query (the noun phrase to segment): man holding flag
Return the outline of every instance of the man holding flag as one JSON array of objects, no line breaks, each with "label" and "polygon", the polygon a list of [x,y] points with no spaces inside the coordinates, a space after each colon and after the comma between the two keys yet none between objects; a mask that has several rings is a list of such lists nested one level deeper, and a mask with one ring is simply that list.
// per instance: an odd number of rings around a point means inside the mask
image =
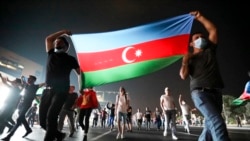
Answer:
[{"label": "man holding flag", "polygon": [[211,21],[206,18],[198,11],[194,11],[190,13],[194,18],[204,26],[208,33],[208,38],[204,37],[204,33],[198,32],[192,35],[190,45],[192,47],[193,51],[187,54],[183,58],[182,65],[180,71],[180,75],[182,79],[186,79],[189,74],[190,78],[190,84],[191,96],[194,103],[197,109],[201,112],[205,119],[205,125],[201,134],[198,141],[228,141],[230,140],[225,122],[221,114],[222,110],[222,95],[221,90],[224,86],[220,73],[216,57],[217,41],[217,29],[215,25]]}]

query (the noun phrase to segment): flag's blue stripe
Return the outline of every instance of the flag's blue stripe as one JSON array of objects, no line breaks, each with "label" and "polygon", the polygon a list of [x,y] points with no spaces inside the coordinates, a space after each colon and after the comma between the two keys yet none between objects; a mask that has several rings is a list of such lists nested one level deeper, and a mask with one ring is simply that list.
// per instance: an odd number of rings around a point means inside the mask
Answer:
[{"label": "flag's blue stripe", "polygon": [[161,21],[153,23],[135,27],[117,31],[100,33],[82,34],[73,34],[71,38],[77,53],[86,52],[96,52],[115,49],[116,48],[123,47],[131,45],[145,42],[164,38],[185,34],[190,34],[193,21],[193,17],[189,14],[179,16],[175,17]]}]

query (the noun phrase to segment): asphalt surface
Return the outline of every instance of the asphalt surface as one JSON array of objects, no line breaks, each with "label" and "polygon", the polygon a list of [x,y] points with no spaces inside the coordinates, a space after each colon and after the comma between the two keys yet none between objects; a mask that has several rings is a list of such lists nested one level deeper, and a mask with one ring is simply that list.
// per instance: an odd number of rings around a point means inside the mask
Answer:
[{"label": "asphalt surface", "polygon": [[[134,132],[126,132],[124,136],[126,137],[124,139],[120,139],[117,141],[121,140],[126,141],[161,141],[172,140],[171,136],[170,131],[166,137],[163,136],[163,130],[158,131],[154,128],[150,129],[152,130],[147,130],[143,129],[138,131],[135,127],[133,131]],[[88,137],[87,141],[112,141],[117,140],[116,138],[117,132],[117,128],[110,132],[109,128],[94,127],[94,128],[90,127],[89,133],[87,137]],[[32,127],[33,132],[27,136],[28,137],[22,138],[22,137],[25,133],[26,132],[23,126],[19,127],[18,129],[10,141],[43,141],[44,135],[45,135],[45,131],[41,129],[38,125],[34,125],[34,127]],[[243,126],[244,127],[228,126],[228,128],[229,134],[231,138],[232,141],[250,141],[249,132],[250,134],[250,126]],[[200,133],[201,133],[203,127],[195,126],[191,126],[191,134],[189,134],[185,133],[183,127],[181,126],[177,126],[177,131],[176,135],[178,138],[178,140],[195,141],[197,141]],[[67,126],[65,126],[63,130],[63,132],[67,133],[67,137],[63,140],[68,141],[82,141],[83,139],[83,131],[79,128],[72,137],[69,137],[69,131]],[[4,133],[0,136],[1,139],[6,136],[7,128]]]}]

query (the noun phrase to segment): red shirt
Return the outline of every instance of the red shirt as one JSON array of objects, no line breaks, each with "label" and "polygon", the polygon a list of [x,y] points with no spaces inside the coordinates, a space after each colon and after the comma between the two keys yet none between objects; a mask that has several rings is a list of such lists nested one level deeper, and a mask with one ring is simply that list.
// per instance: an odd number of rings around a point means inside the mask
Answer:
[{"label": "red shirt", "polygon": [[80,109],[91,108],[98,108],[98,100],[97,102],[96,92],[94,90],[90,89],[91,90],[83,91],[83,94],[80,96],[79,97],[77,100],[77,105]]}]

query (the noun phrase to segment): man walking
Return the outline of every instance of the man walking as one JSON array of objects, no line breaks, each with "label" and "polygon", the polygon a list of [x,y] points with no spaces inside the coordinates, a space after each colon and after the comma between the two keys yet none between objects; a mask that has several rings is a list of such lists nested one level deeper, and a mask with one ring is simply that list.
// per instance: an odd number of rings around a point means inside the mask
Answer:
[{"label": "man walking", "polygon": [[11,130],[9,134],[4,138],[1,140],[7,141],[11,140],[10,139],[14,134],[20,125],[23,124],[26,130],[26,132],[24,136],[22,137],[25,137],[32,132],[32,130],[29,125],[25,117],[26,113],[29,109],[31,107],[32,103],[36,96],[36,91],[37,93],[38,88],[42,87],[44,84],[35,85],[36,77],[32,75],[30,75],[26,84],[25,85],[24,90],[24,94],[19,104],[19,115],[17,119],[17,121],[15,125]]},{"label": "man walking", "polygon": [[75,131],[75,121],[74,116],[75,112],[74,110],[76,107],[76,101],[78,97],[78,95],[75,91],[74,93],[75,87],[76,86],[71,85],[69,89],[69,93],[67,99],[64,104],[59,115],[59,119],[58,126],[59,131],[61,131],[63,128],[65,118],[67,115],[70,124],[69,125],[70,129],[70,133],[69,137],[72,137]]},{"label": "man walking", "polygon": [[197,109],[201,112],[205,119],[205,125],[201,134],[198,141],[228,141],[230,140],[225,122],[221,114],[222,110],[222,94],[221,90],[224,86],[219,69],[216,54],[218,39],[217,29],[215,25],[198,11],[193,11],[189,14],[193,15],[196,20],[202,24],[208,33],[208,37],[205,37],[203,33],[197,32],[191,36],[191,40],[190,45],[192,47],[192,51],[184,56],[182,61],[182,65],[180,71],[180,75],[182,79],[186,79],[189,75],[190,79],[190,84],[191,96],[194,103]]},{"label": "man walking", "polygon": [[46,70],[46,88],[43,92],[40,105],[39,111],[39,115],[40,123],[41,127],[46,130],[44,141],[51,141],[55,139],[55,138],[60,141],[66,136],[65,133],[61,133],[58,129],[58,116],[62,107],[66,100],[68,94],[70,83],[70,76],[71,70],[75,70],[79,77],[80,75],[80,68],[76,58],[66,53],[68,52],[70,46],[65,36],[70,36],[71,32],[67,30],[61,30],[46,37],[45,44],[46,42],[46,51],[48,54]]}]

